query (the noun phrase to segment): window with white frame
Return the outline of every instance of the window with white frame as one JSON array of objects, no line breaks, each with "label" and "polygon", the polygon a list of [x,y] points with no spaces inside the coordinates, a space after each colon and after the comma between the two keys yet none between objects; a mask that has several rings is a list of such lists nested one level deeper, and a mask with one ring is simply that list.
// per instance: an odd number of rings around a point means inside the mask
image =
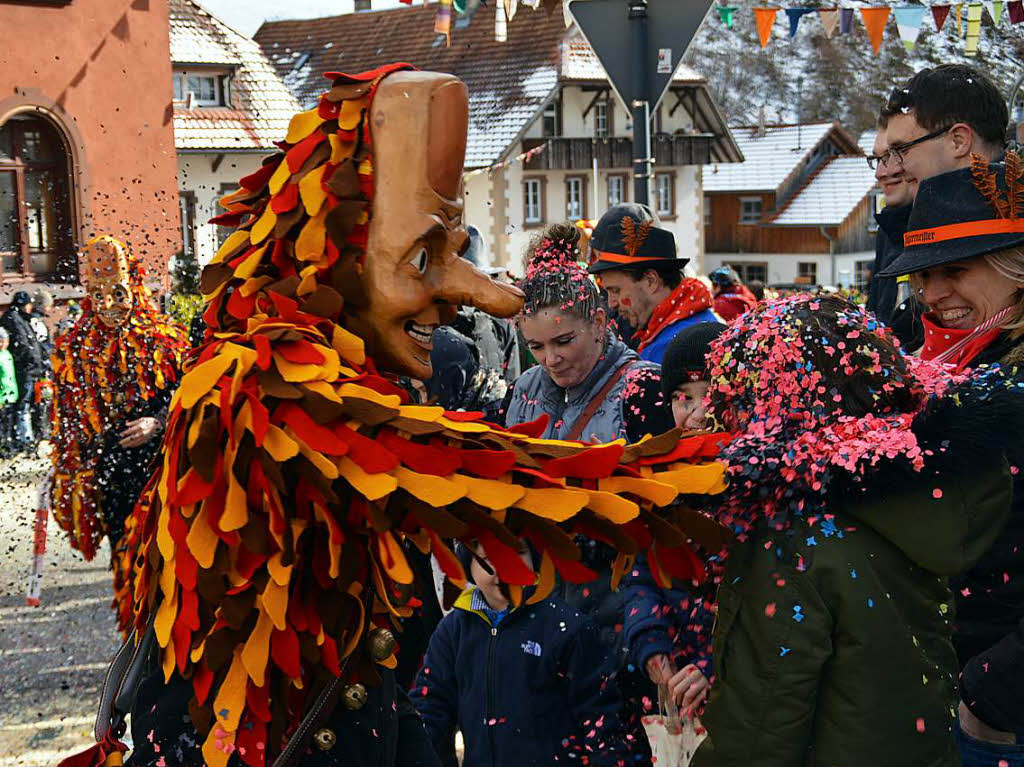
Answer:
[{"label": "window with white frame", "polygon": [[176,71],[173,76],[173,95],[176,102],[187,104],[191,98],[193,105],[200,107],[213,107],[224,106],[228,105],[227,92],[227,76],[222,73],[190,72]]},{"label": "window with white frame", "polygon": [[624,175],[614,174],[608,176],[607,182],[608,184],[608,206],[610,207],[627,201],[625,195],[626,187],[626,179]]},{"label": "window with white frame", "polygon": [[873,260],[860,260],[855,262],[854,279],[854,286],[860,290],[867,290],[871,276],[871,272],[874,264]]},{"label": "window with white frame", "polygon": [[561,135],[560,114],[560,105],[557,99],[555,99],[545,107],[542,118],[542,135],[546,137],[556,137]]},{"label": "window with white frame", "polygon": [[761,218],[762,208],[762,199],[759,197],[740,197],[740,207],[739,224],[755,224],[759,222]]},{"label": "window with white frame", "polygon": [[580,177],[568,177],[566,180],[566,208],[568,220],[575,221],[586,217],[585,194],[584,178]]},{"label": "window with white frame", "polygon": [[594,136],[602,138],[609,136],[609,126],[608,121],[609,103],[606,101],[598,101],[594,107]]},{"label": "window with white frame", "polygon": [[800,284],[817,285],[817,262],[798,262],[797,277],[796,282]]},{"label": "window with white frame", "polygon": [[659,173],[655,175],[655,192],[656,212],[661,217],[673,217],[675,213],[674,188],[674,178],[672,173]]},{"label": "window with white frame", "polygon": [[759,281],[766,284],[768,271],[766,263],[732,262],[727,265],[732,267],[737,273],[745,284],[755,281]]},{"label": "window with white frame", "polygon": [[543,222],[543,197],[542,180],[537,178],[530,178],[523,181],[524,197],[524,223],[527,225],[536,225]]}]

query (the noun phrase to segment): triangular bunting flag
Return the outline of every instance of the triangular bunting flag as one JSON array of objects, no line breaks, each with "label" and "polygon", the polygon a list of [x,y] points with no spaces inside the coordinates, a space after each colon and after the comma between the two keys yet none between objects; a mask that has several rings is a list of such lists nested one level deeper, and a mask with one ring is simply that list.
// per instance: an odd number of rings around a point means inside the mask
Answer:
[{"label": "triangular bunting flag", "polygon": [[833,9],[819,9],[819,16],[827,38],[832,38],[839,21],[839,9],[831,8]]},{"label": "triangular bunting flag", "polygon": [[994,24],[998,25],[1002,15],[1004,6],[1003,0],[992,0],[989,9]]},{"label": "triangular bunting flag", "polygon": [[434,29],[435,33],[444,35],[446,39],[446,45],[450,46],[451,21],[452,11],[452,0],[440,0],[436,16]]},{"label": "triangular bunting flag", "polygon": [[957,25],[957,35],[958,39],[964,36],[962,19],[963,21],[963,3],[958,3],[955,5]]},{"label": "triangular bunting flag", "polygon": [[942,29],[951,9],[951,5],[948,4],[932,5],[931,10],[937,31],[941,32]]},{"label": "triangular bunting flag", "polygon": [[496,42],[507,43],[507,21],[506,12],[503,3],[499,0],[495,5],[494,37]]},{"label": "triangular bunting flag", "polygon": [[754,9],[757,28],[761,46],[764,49],[767,45],[769,40],[777,13],[779,7],[759,7]]},{"label": "triangular bunting flag", "polygon": [[817,9],[810,8],[799,7],[797,8],[790,8],[785,10],[789,20],[789,35],[790,39],[794,38],[798,28],[800,19],[807,14],[812,13]]},{"label": "triangular bunting flag", "polygon": [[874,53],[879,52],[884,35],[885,26],[890,14],[890,8],[886,6],[884,7],[861,7],[861,12],[862,18],[870,40]]},{"label": "triangular bunting flag", "polygon": [[970,2],[967,7],[967,29],[964,52],[966,56],[972,57],[977,55],[977,49],[980,35],[981,23],[981,19],[983,7],[981,2]]},{"label": "triangular bunting flag", "polygon": [[893,8],[893,12],[900,38],[908,51],[912,51],[919,35],[922,21],[927,8],[923,6],[908,5]]},{"label": "triangular bunting flag", "polygon": [[1015,24],[1024,22],[1024,2],[1021,0],[1010,0],[1008,7],[1009,17],[1011,24]]},{"label": "triangular bunting flag", "polygon": [[733,28],[734,15],[738,8],[734,6],[717,6],[717,11],[719,15],[721,22],[725,24],[727,28]]},{"label": "triangular bunting flag", "polygon": [[513,20],[518,8],[518,0],[502,0],[505,8],[505,12],[507,21],[511,21]]},{"label": "triangular bunting flag", "polygon": [[843,8],[840,12],[840,35],[846,35],[851,34],[853,29],[854,9],[850,8]]}]

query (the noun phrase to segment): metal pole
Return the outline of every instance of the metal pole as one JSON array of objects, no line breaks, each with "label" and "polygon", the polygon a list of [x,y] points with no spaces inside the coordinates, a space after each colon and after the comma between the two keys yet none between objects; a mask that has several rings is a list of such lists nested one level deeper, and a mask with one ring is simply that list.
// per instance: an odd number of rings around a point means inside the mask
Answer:
[{"label": "metal pole", "polygon": [[[631,105],[633,126],[634,180],[634,198],[637,203],[648,205],[651,172],[650,157],[649,118],[649,104],[646,98],[633,99]],[[631,29],[633,68],[632,66],[632,84],[634,94],[647,94],[648,73],[646,68],[647,56],[647,0],[627,0],[629,7],[629,21]]]}]

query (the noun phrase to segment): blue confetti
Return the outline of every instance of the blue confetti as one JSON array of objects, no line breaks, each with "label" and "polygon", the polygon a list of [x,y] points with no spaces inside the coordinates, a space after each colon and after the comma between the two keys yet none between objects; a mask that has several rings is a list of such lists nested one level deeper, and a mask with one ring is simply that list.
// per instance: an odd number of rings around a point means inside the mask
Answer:
[{"label": "blue confetti", "polygon": [[794,612],[793,619],[798,622],[801,622],[805,617],[802,613],[802,607],[798,605],[793,608]]},{"label": "blue confetti", "polygon": [[869,607],[869,608],[873,608],[874,604],[874,602],[872,598],[868,598],[867,603]]},{"label": "blue confetti", "polygon": [[816,541],[814,536],[813,536],[806,538],[806,545],[809,546],[817,546]]},{"label": "blue confetti", "polygon": [[787,648],[783,646],[780,646],[780,657],[783,657],[790,652],[790,648]]},{"label": "blue confetti", "polygon": [[857,573],[855,569],[853,570],[851,570],[851,577],[852,579],[856,579],[857,577]]}]

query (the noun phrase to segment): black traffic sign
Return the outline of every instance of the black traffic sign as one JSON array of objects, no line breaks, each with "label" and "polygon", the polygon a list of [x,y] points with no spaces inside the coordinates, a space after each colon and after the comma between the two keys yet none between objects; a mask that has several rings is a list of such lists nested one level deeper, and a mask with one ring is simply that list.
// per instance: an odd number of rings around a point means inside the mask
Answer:
[{"label": "black traffic sign", "polygon": [[[651,113],[656,109],[693,38],[711,7],[711,0],[595,0],[571,0],[569,8],[579,27],[607,73],[614,89],[629,109],[634,102],[647,100]],[[646,6],[646,43],[642,61],[635,59],[644,72],[634,72],[634,48],[636,38],[631,30],[631,16],[636,6]]]}]

